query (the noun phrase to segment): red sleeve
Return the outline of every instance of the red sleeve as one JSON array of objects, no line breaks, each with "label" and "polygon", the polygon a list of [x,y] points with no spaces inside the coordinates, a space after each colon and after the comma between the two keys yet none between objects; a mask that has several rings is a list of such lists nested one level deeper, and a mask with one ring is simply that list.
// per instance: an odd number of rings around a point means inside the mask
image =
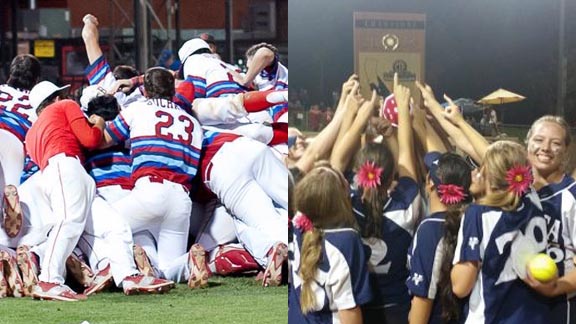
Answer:
[{"label": "red sleeve", "polygon": [[81,145],[89,149],[93,149],[99,146],[102,139],[102,132],[99,128],[91,126],[85,117],[82,113],[78,104],[70,100],[66,105],[64,111],[66,115],[67,120],[69,121],[72,132],[79,141]]}]

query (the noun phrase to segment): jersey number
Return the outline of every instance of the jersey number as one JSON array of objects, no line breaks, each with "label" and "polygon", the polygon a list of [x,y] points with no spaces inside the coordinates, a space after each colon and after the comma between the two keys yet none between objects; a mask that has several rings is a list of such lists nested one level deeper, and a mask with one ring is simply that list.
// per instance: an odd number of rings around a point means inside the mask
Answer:
[{"label": "jersey number", "polygon": [[[178,116],[176,126],[174,123],[175,121],[174,116],[164,111],[158,110],[155,115],[161,120],[155,126],[156,133],[159,137],[170,141],[175,140],[191,145],[193,137],[192,135],[194,128],[194,124],[192,120],[188,117],[184,115]],[[174,134],[173,130],[181,130],[183,126],[184,132],[180,131],[176,134]]]},{"label": "jersey number", "polygon": [[[515,244],[523,241],[533,246],[538,251],[542,251],[546,249],[547,243],[547,228],[545,219],[542,217],[533,217],[528,223],[524,232],[517,230],[505,233],[495,239],[496,246],[500,254],[504,253],[505,245],[512,244],[510,253],[515,253]],[[513,259],[509,255],[499,277],[495,284],[496,286],[500,283],[511,281],[519,277],[514,269]]]}]

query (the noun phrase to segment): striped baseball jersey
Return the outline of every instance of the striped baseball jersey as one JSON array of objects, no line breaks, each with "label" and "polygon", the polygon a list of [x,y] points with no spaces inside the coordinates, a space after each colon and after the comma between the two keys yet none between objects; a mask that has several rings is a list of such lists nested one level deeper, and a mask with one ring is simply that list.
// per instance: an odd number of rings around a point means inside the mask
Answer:
[{"label": "striped baseball jersey", "polygon": [[[551,258],[555,260],[558,268],[559,276],[561,276],[575,270],[573,259],[575,255],[576,227],[576,223],[574,218],[576,214],[576,183],[571,176],[565,175],[560,182],[547,185],[538,190],[538,195],[541,201],[547,223],[548,235],[548,240],[547,253]],[[568,300],[566,295],[554,298],[551,318],[551,322],[558,323],[576,323],[576,297],[571,293]]]},{"label": "striped baseball jersey", "polygon": [[519,278],[515,269],[512,254],[518,251],[518,242],[529,240],[534,247],[541,252],[545,250],[547,242],[546,237],[546,221],[539,206],[538,198],[533,191],[523,197],[520,205],[516,210],[508,212],[495,207],[472,204],[467,208],[461,222],[453,264],[470,261],[477,262],[480,266],[476,282],[471,292],[466,310],[463,314],[466,323],[549,323],[549,316],[550,312],[547,299],[533,290]]},{"label": "striped baseball jersey", "polygon": [[130,151],[132,159],[132,178],[134,182],[141,177],[148,176],[157,176],[163,179],[184,185],[190,190],[191,179],[196,175],[200,157],[200,153],[203,136],[201,127],[197,120],[174,103],[164,99],[149,99],[144,102],[136,102],[124,109],[113,121],[107,125],[106,130],[116,143],[120,143],[130,139]]},{"label": "striped baseball jersey", "polygon": [[412,295],[433,300],[433,306],[428,323],[440,324],[444,322],[441,317],[442,309],[438,294],[439,289],[438,284],[440,277],[441,266],[443,262],[444,236],[445,231],[444,229],[446,216],[445,212],[438,212],[432,214],[423,220],[418,227],[408,254],[410,273],[406,284]]},{"label": "striped baseball jersey", "polygon": [[99,150],[91,151],[86,153],[86,159],[84,166],[89,174],[95,181],[96,187],[100,187],[112,185],[119,185],[125,189],[132,189],[133,183],[131,178],[132,164],[132,159],[129,150],[125,148],[123,144],[120,144],[104,150]]},{"label": "striped baseball jersey", "polygon": [[[420,198],[418,184],[412,179],[408,177],[400,177],[397,185],[384,205],[381,226],[382,239],[374,238],[363,238],[364,243],[371,247],[371,256],[369,261],[373,268],[371,275],[372,283],[374,287],[375,295],[373,306],[411,303],[406,281],[408,277],[407,256],[415,228],[415,220],[418,213]],[[352,191],[352,203],[355,216],[361,228],[366,227],[366,217],[364,213],[364,205],[358,191]]]},{"label": "striped baseball jersey", "polygon": [[234,81],[230,71],[236,70],[236,68],[216,58],[210,53],[192,55],[185,60],[183,70],[184,75],[186,80],[193,82],[195,94],[194,98],[200,98],[221,97],[245,92],[247,90]]},{"label": "striped baseball jersey", "polygon": [[[107,90],[117,81],[113,74],[111,69],[105,57],[102,55],[92,64],[85,68],[85,73],[90,85],[98,85]],[[120,91],[115,93],[114,95],[118,102],[122,106],[126,106],[136,101],[143,100],[144,97],[140,88],[136,88],[131,94],[126,94]]]},{"label": "striped baseball jersey", "polygon": [[300,229],[294,228],[293,240],[290,246],[289,257],[292,274],[289,288],[288,309],[288,323],[341,323],[338,314],[339,309],[349,309],[365,304],[370,301],[372,297],[367,266],[367,255],[363,244],[357,232],[351,228],[333,229],[325,229],[322,242],[322,253],[314,281],[311,286],[315,297],[315,304],[312,311],[305,315],[301,312],[300,301],[302,281],[299,275],[301,250],[303,235]]},{"label": "striped baseball jersey", "polygon": [[18,138],[20,141],[24,142],[25,137],[33,122],[37,120],[37,115],[35,109],[33,109],[29,102],[29,91],[25,90],[16,89],[5,84],[0,86],[0,128],[8,131]]}]

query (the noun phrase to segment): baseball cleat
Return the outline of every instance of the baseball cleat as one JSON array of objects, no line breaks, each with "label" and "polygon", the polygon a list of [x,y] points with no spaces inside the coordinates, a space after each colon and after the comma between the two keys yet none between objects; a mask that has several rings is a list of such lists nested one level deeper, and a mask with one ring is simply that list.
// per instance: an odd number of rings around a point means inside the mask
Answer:
[{"label": "baseball cleat", "polygon": [[154,270],[148,257],[145,250],[139,245],[135,244],[134,243],[133,249],[134,259],[137,267],[140,273],[146,276],[154,277]]},{"label": "baseball cleat", "polygon": [[66,285],[62,284],[44,282],[40,281],[33,289],[32,296],[34,299],[47,300],[70,301],[78,301],[87,299],[86,295],[78,294]]},{"label": "baseball cleat", "polygon": [[288,254],[288,248],[286,244],[278,242],[272,248],[268,254],[268,263],[265,271],[264,271],[262,284],[264,287],[271,286],[277,286],[281,284],[282,278],[282,266],[284,262],[286,262]]},{"label": "baseball cleat", "polygon": [[168,291],[172,289],[175,285],[173,281],[156,278],[149,276],[145,276],[141,274],[129,276],[122,281],[122,286],[123,290],[126,295],[131,295],[141,293],[153,294],[156,293],[163,293]]},{"label": "baseball cleat", "polygon": [[23,219],[22,211],[16,186],[12,185],[7,185],[4,189],[4,199],[3,222],[3,227],[7,235],[12,238],[16,237],[20,232],[22,227]]},{"label": "baseball cleat", "polygon": [[258,270],[260,267],[249,252],[244,249],[228,245],[220,245],[215,257],[214,262],[216,273],[223,276],[229,274],[249,272]]},{"label": "baseball cleat", "polygon": [[35,253],[30,251],[29,247],[25,245],[22,245],[17,248],[17,263],[20,270],[22,274],[22,278],[24,286],[24,295],[31,296],[33,291],[34,286],[38,283],[39,265],[39,261],[38,257]]},{"label": "baseball cleat", "polygon": [[20,297],[24,296],[24,285],[18,269],[17,261],[15,255],[10,253],[6,251],[0,251],[0,258],[2,265],[3,270],[3,274],[8,285],[8,295],[15,297]]},{"label": "baseball cleat", "polygon": [[205,288],[208,284],[208,279],[211,275],[210,271],[209,273],[206,257],[206,253],[204,249],[201,244],[195,243],[191,248],[189,252],[188,264],[190,272],[188,283],[188,287],[192,289],[199,288]]},{"label": "baseball cleat", "polygon": [[4,268],[3,263],[0,263],[0,298],[3,298],[8,297],[9,293],[8,283],[7,282],[5,278],[4,272]]},{"label": "baseball cleat", "polygon": [[84,294],[87,296],[102,291],[107,288],[111,285],[113,281],[113,277],[110,271],[110,265],[108,264],[104,269],[99,271],[95,276],[93,280],[87,288],[85,289]]},{"label": "baseball cleat", "polygon": [[95,275],[89,266],[83,261],[73,252],[66,260],[66,267],[69,274],[80,284],[84,287],[89,287],[93,280]]}]

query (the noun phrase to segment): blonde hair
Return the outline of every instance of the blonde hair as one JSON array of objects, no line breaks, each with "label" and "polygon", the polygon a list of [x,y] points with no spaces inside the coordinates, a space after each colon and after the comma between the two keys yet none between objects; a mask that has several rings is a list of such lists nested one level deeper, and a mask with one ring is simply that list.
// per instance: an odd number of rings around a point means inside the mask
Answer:
[{"label": "blonde hair", "polygon": [[530,139],[533,135],[534,129],[540,124],[544,122],[549,122],[554,123],[558,125],[564,129],[565,133],[565,137],[564,142],[567,148],[571,142],[571,134],[569,126],[565,119],[561,116],[545,115],[536,120],[531,126],[526,136],[525,143],[527,144]]},{"label": "blonde hair", "polygon": [[324,235],[322,230],[332,228],[356,227],[356,222],[352,211],[347,182],[341,173],[329,166],[325,165],[312,169],[296,186],[294,196],[296,210],[307,216],[315,226],[312,230],[304,233],[300,261],[299,275],[302,280],[300,303],[302,312],[305,314],[313,310],[315,303],[315,297],[311,285],[315,278],[318,266],[321,261],[322,251],[322,243]]},{"label": "blonde hair", "polygon": [[492,192],[479,199],[476,203],[489,206],[498,207],[506,211],[511,211],[517,208],[521,200],[521,196],[516,195],[513,191],[508,190],[509,184],[506,180],[507,172],[513,167],[519,165],[523,166],[528,164],[525,148],[520,144],[510,141],[503,140],[495,142],[489,146],[485,154],[482,165],[483,174],[491,186]]}]

